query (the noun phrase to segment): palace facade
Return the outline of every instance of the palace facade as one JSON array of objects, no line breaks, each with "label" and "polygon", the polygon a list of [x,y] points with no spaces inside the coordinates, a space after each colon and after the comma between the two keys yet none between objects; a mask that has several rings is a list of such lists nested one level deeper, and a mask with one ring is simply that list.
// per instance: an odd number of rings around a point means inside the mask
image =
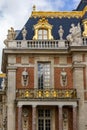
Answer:
[{"label": "palace facade", "polygon": [[[68,12],[53,12],[37,11],[35,6],[33,6],[33,10],[28,20],[24,26],[20,31],[15,30],[11,27],[8,31],[7,38],[4,42],[6,47],[3,49],[2,60],[2,72],[6,74],[5,90],[3,90],[5,97],[5,116],[4,114],[5,125],[2,125],[2,129],[11,130],[87,130],[87,0],[81,0],[76,10]],[[1,96],[3,97],[3,93]]]}]

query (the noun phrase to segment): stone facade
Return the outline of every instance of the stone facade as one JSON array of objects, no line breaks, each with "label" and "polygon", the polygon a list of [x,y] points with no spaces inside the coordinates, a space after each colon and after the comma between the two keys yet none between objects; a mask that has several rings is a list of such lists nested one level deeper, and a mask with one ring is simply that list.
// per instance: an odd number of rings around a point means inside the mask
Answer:
[{"label": "stone facade", "polygon": [[[39,12],[34,10],[32,13],[31,18],[29,18],[28,24],[25,24],[24,30],[20,30],[20,34],[12,39],[13,33],[10,29],[11,39],[6,38],[5,42],[6,48],[3,49],[2,62],[2,69],[3,73],[6,73],[7,79],[5,92],[7,93],[3,96],[5,101],[2,117],[7,120],[5,126],[1,125],[4,123],[0,119],[0,128],[4,130],[64,130],[87,130],[87,115],[86,111],[87,107],[87,38],[81,33],[83,33],[80,26],[85,23],[83,21],[81,25],[79,23],[79,19],[84,17],[81,15],[86,12],[83,9],[83,13],[77,10],[74,15],[74,12],[62,13],[56,12],[56,17],[54,12]],[[59,29],[60,27],[62,27],[62,35]],[[69,26],[64,24],[67,23],[68,18]],[[61,20],[61,23],[63,25],[58,25]],[[25,35],[23,31],[26,31],[26,35]],[[0,108],[0,118],[1,116],[1,110]],[[31,31],[34,26],[33,32]],[[76,20],[77,22],[72,24]],[[33,26],[31,23],[35,23]],[[56,25],[54,22],[57,21]],[[85,32],[87,30],[84,28]],[[59,17],[61,14],[61,18]],[[72,19],[73,16],[74,21]],[[62,21],[63,19],[66,21]],[[39,20],[35,19],[38,18]],[[59,37],[56,36],[59,35]]]}]

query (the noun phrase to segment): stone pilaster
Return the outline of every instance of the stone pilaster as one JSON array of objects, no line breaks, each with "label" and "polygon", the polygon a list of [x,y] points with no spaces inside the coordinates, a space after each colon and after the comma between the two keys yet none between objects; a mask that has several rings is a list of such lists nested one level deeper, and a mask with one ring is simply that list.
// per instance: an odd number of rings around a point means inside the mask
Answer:
[{"label": "stone pilaster", "polygon": [[22,106],[18,106],[18,130],[22,130]]},{"label": "stone pilaster", "polygon": [[77,106],[73,106],[73,130],[78,130],[77,125]]},{"label": "stone pilaster", "polygon": [[32,106],[32,130],[36,130],[36,106]]},{"label": "stone pilaster", "polygon": [[63,130],[63,115],[62,106],[59,105],[58,107],[59,111],[59,130]]},{"label": "stone pilaster", "polygon": [[7,91],[7,96],[8,94],[7,99],[7,130],[15,130],[15,119],[16,121],[15,117],[16,113],[15,106],[15,102],[16,88],[16,67],[8,67],[8,75],[7,73],[8,78]]},{"label": "stone pilaster", "polygon": [[84,77],[83,79],[84,75],[83,77],[83,71],[84,65],[79,63],[74,63],[73,68],[73,87],[76,88],[77,92],[77,98],[79,98],[80,99],[78,105],[79,109],[78,110],[78,118],[79,116],[78,123],[78,129],[80,130],[84,130],[85,128],[85,123],[84,125],[85,120],[84,115]]}]

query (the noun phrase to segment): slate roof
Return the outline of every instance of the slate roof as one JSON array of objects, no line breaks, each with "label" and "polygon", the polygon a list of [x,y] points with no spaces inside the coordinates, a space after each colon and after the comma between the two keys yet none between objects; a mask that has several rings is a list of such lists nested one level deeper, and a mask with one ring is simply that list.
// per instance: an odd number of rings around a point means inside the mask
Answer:
[{"label": "slate roof", "polygon": [[[69,33],[69,29],[70,29],[72,23],[74,23],[76,25],[81,22],[81,19],[79,18],[69,18],[71,19],[67,18],[61,18],[63,19],[57,18],[47,18],[49,23],[49,24],[53,25],[52,32],[52,34],[55,40],[58,40],[59,38],[58,32],[60,24],[61,25],[63,26],[64,34],[63,39],[66,39],[66,37]],[[33,27],[36,23],[37,25],[37,23],[39,19],[40,18],[29,18],[29,19],[25,25],[24,26],[26,27],[27,33],[26,40],[32,40],[32,39],[34,35],[34,27]],[[16,38],[16,40],[22,40],[23,39],[22,34],[22,29],[19,34]]]},{"label": "slate roof", "polygon": [[82,18],[82,20],[87,19],[87,10]]},{"label": "slate roof", "polygon": [[87,7],[87,0],[81,0],[78,6],[77,7],[76,11],[82,11],[83,10],[86,5]]},{"label": "slate roof", "polygon": [[[72,23],[74,23],[76,26],[79,22],[81,26],[81,28],[83,28],[81,22],[81,21],[87,17],[87,12],[86,12],[83,17],[84,18],[78,17],[80,18],[75,17],[67,18],[69,17],[64,17],[60,18],[56,17],[53,18],[49,17],[45,18],[47,19],[49,24],[53,25],[52,32],[52,34],[54,38],[54,40],[58,40],[59,38],[58,29],[59,31],[59,26],[62,25],[64,32],[63,40],[64,39],[66,39],[66,37],[69,33],[70,28]],[[40,18],[38,17],[34,18],[36,17],[30,17],[27,22],[24,26],[26,27],[27,33],[26,40],[32,40],[34,35],[34,25],[37,24],[37,23]],[[84,9],[83,8],[87,5],[87,0],[81,0],[80,3],[77,8],[76,11],[80,11]],[[24,28],[22,28],[16,38],[16,40],[23,40],[22,33],[22,29]]]}]

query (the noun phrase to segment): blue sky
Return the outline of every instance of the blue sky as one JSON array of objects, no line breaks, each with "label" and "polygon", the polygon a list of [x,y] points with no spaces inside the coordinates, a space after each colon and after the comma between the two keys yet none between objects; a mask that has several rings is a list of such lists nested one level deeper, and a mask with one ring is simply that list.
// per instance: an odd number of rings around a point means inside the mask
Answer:
[{"label": "blue sky", "polygon": [[80,1],[81,0],[0,0],[0,66],[1,64],[1,56],[2,48],[5,47],[3,43],[4,40],[6,39],[7,31],[10,27],[14,27],[15,30],[20,30],[24,25],[28,19],[30,15],[32,10],[32,6],[35,5],[36,5],[37,10],[46,11],[70,11],[76,8]]}]

